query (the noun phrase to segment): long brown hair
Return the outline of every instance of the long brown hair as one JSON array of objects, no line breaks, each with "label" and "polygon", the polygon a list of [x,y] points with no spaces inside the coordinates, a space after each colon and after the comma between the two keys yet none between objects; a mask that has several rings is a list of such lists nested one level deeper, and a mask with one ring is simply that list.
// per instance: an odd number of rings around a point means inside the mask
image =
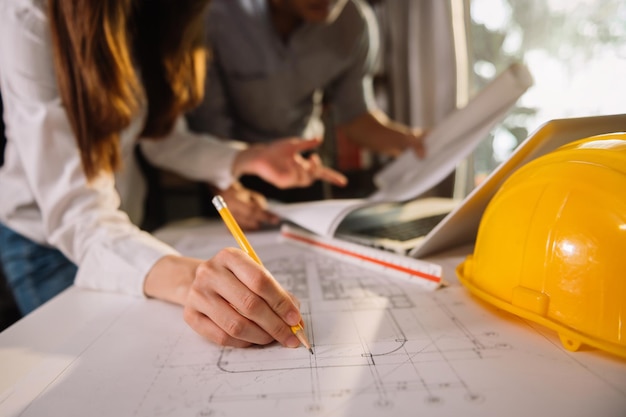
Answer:
[{"label": "long brown hair", "polygon": [[120,154],[119,133],[130,124],[145,96],[148,106],[148,113],[142,136],[157,138],[165,136],[172,128],[177,117],[183,112],[195,107],[202,99],[206,57],[203,39],[202,16],[207,0],[49,0],[56,75],[62,100],[75,135],[85,173],[90,180],[102,171],[112,171],[120,167]]}]

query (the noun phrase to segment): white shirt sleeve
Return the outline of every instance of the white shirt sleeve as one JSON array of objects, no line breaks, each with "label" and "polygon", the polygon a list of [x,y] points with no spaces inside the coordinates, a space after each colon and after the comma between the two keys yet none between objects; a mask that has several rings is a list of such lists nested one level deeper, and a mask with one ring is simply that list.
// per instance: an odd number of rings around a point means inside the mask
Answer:
[{"label": "white shirt sleeve", "polygon": [[232,173],[232,167],[234,159],[237,153],[246,148],[247,145],[242,142],[221,140],[207,134],[192,133],[187,127],[186,120],[181,116],[177,121],[172,133],[166,138],[154,140],[144,139],[140,141],[141,150],[146,158],[155,165],[172,171],[190,179],[208,182],[222,189],[228,188],[234,180]]},{"label": "white shirt sleeve", "polygon": [[58,91],[52,63],[52,49],[44,0],[3,0],[0,5],[0,83],[4,104],[7,143],[5,164],[0,171],[0,187],[2,194],[0,201],[0,221],[14,230],[35,241],[56,247],[78,266],[76,285],[96,289],[116,291],[142,296],[144,278],[157,260],[167,254],[176,254],[175,250],[132,225],[125,213],[119,210],[119,197],[115,189],[113,175],[102,175],[89,184],[83,171],[77,145]]}]

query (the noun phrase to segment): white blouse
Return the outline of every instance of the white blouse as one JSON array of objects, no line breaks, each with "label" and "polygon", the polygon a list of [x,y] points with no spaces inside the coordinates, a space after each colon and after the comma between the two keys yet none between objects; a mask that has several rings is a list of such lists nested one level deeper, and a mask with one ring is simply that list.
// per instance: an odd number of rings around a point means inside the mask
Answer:
[{"label": "white blouse", "polygon": [[[7,141],[4,166],[0,170],[0,222],[36,242],[56,247],[79,266],[75,284],[82,287],[142,295],[144,278],[156,261],[165,255],[177,253],[174,249],[137,228],[120,207],[121,201],[131,212],[141,205],[145,190],[132,153],[143,121],[140,116],[120,135],[124,167],[116,179],[111,175],[101,175],[89,184],[83,172],[78,148],[58,92],[53,66],[52,47],[45,0],[1,0],[0,5],[0,89],[3,101]],[[233,181],[231,170],[233,160],[242,144],[222,142],[214,138],[190,133],[181,118],[170,137],[159,141],[141,141],[141,146],[147,158],[157,166],[169,169],[189,178],[210,182],[225,189]]]}]

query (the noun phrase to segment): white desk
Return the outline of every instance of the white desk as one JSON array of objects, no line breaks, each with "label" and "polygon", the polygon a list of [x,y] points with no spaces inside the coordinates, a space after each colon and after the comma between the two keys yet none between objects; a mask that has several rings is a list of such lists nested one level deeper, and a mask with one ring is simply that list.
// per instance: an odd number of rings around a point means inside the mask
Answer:
[{"label": "white desk", "polygon": [[[182,308],[161,302],[71,288],[0,334],[0,416],[282,416],[503,416],[626,416],[626,362],[589,348],[573,353],[564,350],[553,332],[497,310],[473,298],[457,282],[452,271],[468,248],[432,258],[442,264],[450,287],[427,293],[410,284],[390,281],[336,261],[313,256],[307,251],[277,243],[275,231],[249,235],[266,266],[303,301],[303,313],[316,354],[274,346],[261,348],[233,349],[216,347],[193,333],[182,320]],[[191,255],[214,253],[222,244],[235,245],[221,223],[210,225],[183,225],[160,232],[160,236]],[[199,244],[210,235],[216,244],[209,246]]]}]

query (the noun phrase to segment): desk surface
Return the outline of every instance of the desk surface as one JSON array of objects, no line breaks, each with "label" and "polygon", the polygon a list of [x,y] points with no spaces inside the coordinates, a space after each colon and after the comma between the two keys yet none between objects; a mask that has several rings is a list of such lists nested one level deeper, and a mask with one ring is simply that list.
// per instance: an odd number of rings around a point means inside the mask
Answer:
[{"label": "desk surface", "polygon": [[[200,338],[185,325],[180,307],[157,301],[71,288],[0,334],[0,416],[258,416],[295,415],[318,416],[473,416],[508,415],[624,416],[626,408],[626,362],[590,348],[574,353],[563,350],[554,332],[498,310],[472,297],[454,278],[453,269],[470,249],[460,249],[430,259],[442,264],[449,287],[431,292],[280,242],[276,232],[251,233],[250,240],[276,278],[301,299],[303,315],[316,354],[276,346],[242,349],[220,348]],[[188,254],[207,257],[224,245],[236,245],[220,224],[183,224],[160,232],[160,236]]]}]

